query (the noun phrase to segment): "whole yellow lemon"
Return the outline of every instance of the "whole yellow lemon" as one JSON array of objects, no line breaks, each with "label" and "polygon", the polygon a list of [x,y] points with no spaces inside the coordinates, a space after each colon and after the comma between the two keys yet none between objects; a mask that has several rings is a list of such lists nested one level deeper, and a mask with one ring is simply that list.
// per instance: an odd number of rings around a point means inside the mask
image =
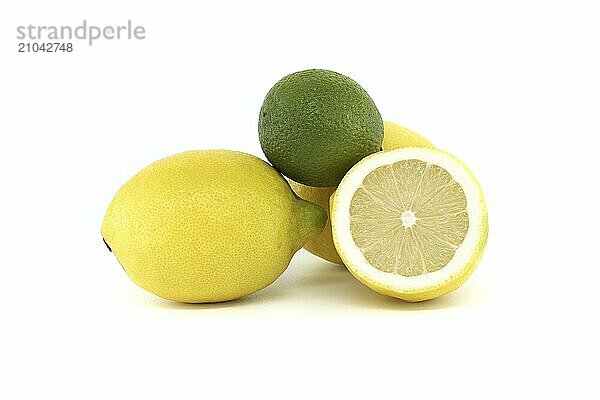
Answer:
[{"label": "whole yellow lemon", "polygon": [[287,267],[293,254],[310,239],[321,232],[327,220],[326,211],[320,207],[295,196],[282,175],[265,162],[249,154],[225,150],[186,151],[155,162],[138,173],[119,190],[110,204],[101,228],[103,238],[133,282],[150,292],[166,299],[191,303],[227,301],[255,292],[271,284]]}]

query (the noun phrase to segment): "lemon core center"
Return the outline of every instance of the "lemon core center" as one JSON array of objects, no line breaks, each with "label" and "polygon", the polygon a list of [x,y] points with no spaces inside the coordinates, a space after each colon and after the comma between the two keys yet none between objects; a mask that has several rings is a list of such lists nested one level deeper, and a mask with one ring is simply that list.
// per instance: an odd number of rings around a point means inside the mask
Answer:
[{"label": "lemon core center", "polygon": [[410,210],[407,210],[402,213],[401,217],[402,223],[405,228],[411,228],[415,223],[417,219],[414,212]]}]

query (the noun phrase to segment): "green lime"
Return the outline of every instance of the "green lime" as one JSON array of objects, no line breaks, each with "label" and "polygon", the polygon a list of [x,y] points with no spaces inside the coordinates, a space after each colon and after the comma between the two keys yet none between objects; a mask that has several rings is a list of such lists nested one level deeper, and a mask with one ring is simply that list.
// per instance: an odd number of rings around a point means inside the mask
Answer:
[{"label": "green lime", "polygon": [[381,149],[384,129],[382,118],[373,101],[366,91],[356,82],[344,75],[331,71],[319,69],[298,72],[288,75],[275,84],[267,94],[260,111],[259,120],[259,137],[262,149],[269,161],[282,173],[293,180],[311,186],[336,186],[351,167],[363,158]]}]

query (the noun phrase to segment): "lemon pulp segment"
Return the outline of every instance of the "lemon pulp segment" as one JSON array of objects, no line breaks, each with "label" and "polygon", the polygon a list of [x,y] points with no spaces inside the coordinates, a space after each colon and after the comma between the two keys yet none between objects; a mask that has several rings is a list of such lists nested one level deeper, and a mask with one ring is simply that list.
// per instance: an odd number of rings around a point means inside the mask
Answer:
[{"label": "lemon pulp segment", "polygon": [[393,273],[408,277],[435,272],[448,264],[465,238],[469,225],[466,196],[462,188],[443,167],[420,160],[409,159],[378,167],[370,172],[356,191],[350,203],[350,229],[353,240],[369,264],[382,271]]}]

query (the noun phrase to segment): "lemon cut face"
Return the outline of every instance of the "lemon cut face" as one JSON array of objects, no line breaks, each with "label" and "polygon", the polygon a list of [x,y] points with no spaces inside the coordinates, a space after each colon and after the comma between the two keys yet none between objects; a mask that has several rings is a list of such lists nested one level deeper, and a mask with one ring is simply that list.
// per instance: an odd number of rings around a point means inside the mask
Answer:
[{"label": "lemon cut face", "polygon": [[357,278],[376,291],[410,301],[418,301],[437,297],[459,287],[472,272],[481,256],[487,237],[487,214],[481,188],[468,168],[460,161],[448,153],[436,149],[406,148],[369,156],[352,168],[342,181],[333,199],[332,218],[334,243],[344,263]]}]

